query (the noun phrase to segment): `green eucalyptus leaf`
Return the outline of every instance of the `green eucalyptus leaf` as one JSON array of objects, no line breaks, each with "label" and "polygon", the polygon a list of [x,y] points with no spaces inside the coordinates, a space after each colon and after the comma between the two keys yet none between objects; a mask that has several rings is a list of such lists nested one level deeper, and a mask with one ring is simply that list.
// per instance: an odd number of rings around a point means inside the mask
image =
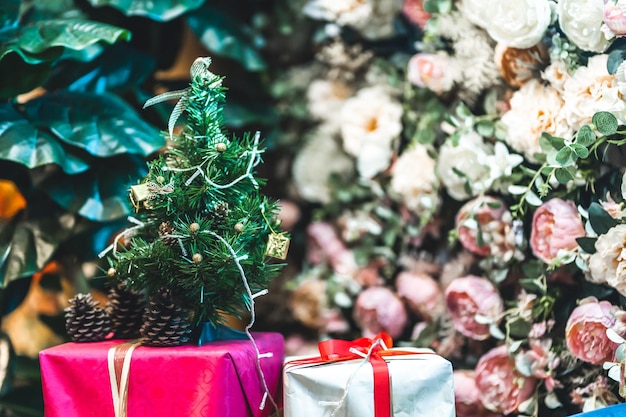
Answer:
[{"label": "green eucalyptus leaf", "polygon": [[48,94],[38,99],[29,101],[25,107],[26,115],[32,120],[37,120],[39,125],[51,131],[62,140],[70,145],[85,149],[89,153],[98,157],[108,157],[114,155],[127,153],[145,156],[149,155],[164,145],[164,140],[159,131],[141,119],[131,106],[115,95],[109,94],[101,94],[60,92]]},{"label": "green eucalyptus leaf", "polygon": [[595,237],[578,237],[580,238],[576,238],[577,244],[578,242],[579,247],[587,253],[592,254],[596,252],[595,243],[598,239]]},{"label": "green eucalyptus leaf", "polygon": [[564,167],[565,167],[572,164],[575,160],[575,154],[570,146],[564,146],[557,152],[556,157],[555,156],[557,162]]},{"label": "green eucalyptus leaf", "polygon": [[69,174],[73,174],[85,171],[89,167],[84,161],[66,152],[64,148],[59,141],[46,131],[39,129],[12,107],[11,103],[2,103],[0,107],[0,158],[16,162],[32,169],[47,164],[56,164]]},{"label": "green eucalyptus leaf", "polygon": [[18,278],[30,275],[42,268],[62,242],[71,235],[75,222],[75,217],[67,213],[56,212],[50,212],[48,216],[24,220],[18,220],[0,225],[0,274],[3,278],[0,285],[5,286],[10,282]]},{"label": "green eucalyptus leaf", "polygon": [[49,176],[42,182],[41,189],[60,205],[70,212],[75,213],[90,220],[101,222],[116,220],[128,215],[130,204],[128,194],[128,189],[147,173],[146,164],[142,158],[125,155],[100,160],[87,171],[77,175],[68,175],[61,172]]},{"label": "green eucalyptus leaf", "polygon": [[574,177],[568,169],[560,167],[555,170],[554,174],[557,181],[561,184],[566,184],[570,181],[574,179]]},{"label": "green eucalyptus leaf", "polygon": [[588,147],[593,144],[596,140],[596,136],[589,125],[584,125],[578,130],[576,137],[576,143],[583,146]]},{"label": "green eucalyptus leaf", "polygon": [[562,149],[565,145],[565,139],[561,137],[548,135],[548,139],[550,143],[554,149],[558,150]]},{"label": "green eucalyptus leaf", "polygon": [[200,39],[203,45],[213,53],[233,59],[239,62],[249,71],[258,71],[266,69],[266,64],[257,49],[262,42],[262,38],[253,32],[250,27],[235,19],[220,8],[207,3],[199,9],[189,13],[186,17],[187,22],[192,30]]},{"label": "green eucalyptus leaf", "polygon": [[617,131],[618,127],[618,122],[615,116],[608,112],[597,112],[592,117],[592,122],[596,127],[600,133],[607,136],[613,134]]},{"label": "green eucalyptus leaf", "polygon": [[93,7],[110,6],[122,11],[126,16],[143,16],[158,21],[169,21],[191,10],[198,8],[205,0],[88,0]]},{"label": "green eucalyptus leaf", "polygon": [[570,147],[574,153],[575,153],[578,158],[585,159],[589,156],[589,151],[586,147],[582,145],[577,143],[574,143],[570,145]]},{"label": "green eucalyptus leaf", "polygon": [[31,54],[40,54],[51,48],[59,47],[77,50],[81,50],[99,42],[105,42],[111,44],[120,41],[130,41],[131,33],[127,30],[103,23],[81,19],[55,19],[36,22],[20,28],[17,38],[9,42],[8,47],[16,47]]},{"label": "green eucalyptus leaf", "polygon": [[542,204],[542,200],[532,191],[528,191],[525,195],[525,200],[529,205],[537,207],[541,205]]},{"label": "green eucalyptus leaf", "polygon": [[610,74],[616,74],[617,70],[620,65],[626,58],[626,44],[618,38],[610,47],[608,51],[607,69]]},{"label": "green eucalyptus leaf", "polygon": [[589,220],[594,231],[599,234],[603,234],[607,233],[610,229],[618,224],[618,221],[612,217],[610,215],[598,202],[592,202],[588,210]]}]

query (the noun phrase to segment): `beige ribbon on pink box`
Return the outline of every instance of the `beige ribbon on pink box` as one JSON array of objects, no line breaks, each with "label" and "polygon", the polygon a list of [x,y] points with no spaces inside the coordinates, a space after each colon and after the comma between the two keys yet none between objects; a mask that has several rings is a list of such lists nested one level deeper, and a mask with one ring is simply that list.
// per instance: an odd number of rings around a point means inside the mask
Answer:
[{"label": "beige ribbon on pink box", "polygon": [[141,344],[141,340],[137,342],[128,342],[119,344],[112,347],[108,350],[108,369],[115,417],[127,417],[127,408],[128,386],[131,358],[133,350]]}]

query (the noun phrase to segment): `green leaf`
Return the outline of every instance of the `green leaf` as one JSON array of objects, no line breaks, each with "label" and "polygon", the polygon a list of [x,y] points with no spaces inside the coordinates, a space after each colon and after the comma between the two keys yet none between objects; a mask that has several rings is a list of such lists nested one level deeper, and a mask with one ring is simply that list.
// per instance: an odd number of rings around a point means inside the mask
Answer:
[{"label": "green leaf", "polygon": [[552,140],[553,136],[546,132],[543,132],[540,137],[539,140],[539,144],[542,150],[547,153],[548,152],[555,148],[552,144]]},{"label": "green leaf", "polygon": [[232,128],[238,129],[253,124],[271,126],[275,125],[278,121],[278,116],[270,105],[264,105],[255,100],[245,101],[235,101],[231,100],[226,103],[224,109],[224,124]]},{"label": "green leaf", "polygon": [[597,127],[598,131],[604,135],[609,135],[613,134],[617,131],[618,127],[618,122],[616,118],[613,114],[606,112],[597,112],[592,117],[592,123]]},{"label": "green leaf", "polygon": [[613,42],[608,51],[607,69],[610,74],[615,74],[619,66],[626,58],[626,44],[618,38],[617,40]]},{"label": "green leaf", "polygon": [[119,219],[128,215],[130,204],[128,196],[128,191],[131,185],[136,184],[138,179],[145,175],[147,170],[143,158],[126,155],[100,160],[84,173],[73,175],[67,175],[60,171],[53,175],[47,176],[42,182],[41,189],[45,192],[60,205],[70,212],[75,213],[90,220],[101,222]]},{"label": "green leaf", "polygon": [[584,146],[580,144],[576,143],[571,143],[570,147],[577,157],[583,159],[587,158],[589,155],[589,150]]},{"label": "green leaf", "polygon": [[576,141],[575,143],[583,146],[588,147],[593,144],[596,140],[596,136],[589,125],[583,125],[579,130],[576,135]]},{"label": "green leaf", "polygon": [[490,137],[494,135],[495,130],[493,122],[483,121],[479,121],[475,126],[476,131],[482,136],[485,137]]},{"label": "green leaf", "polygon": [[56,212],[52,209],[47,217],[40,217],[23,221],[17,220],[11,223],[0,225],[0,274],[3,278],[1,285],[5,286],[10,282],[18,278],[30,275],[42,268],[62,242],[71,235],[74,224],[74,217],[66,213]]},{"label": "green leaf", "polygon": [[525,195],[525,200],[529,205],[537,207],[541,205],[543,203],[541,199],[532,191],[528,191]]},{"label": "green leaf", "polygon": [[127,30],[103,23],[81,19],[56,19],[36,22],[20,28],[17,34],[17,38],[10,41],[0,49],[0,56],[4,55],[4,48],[16,47],[31,54],[40,54],[51,48],[60,47],[75,50],[82,50],[99,42],[105,42],[111,44],[120,41],[130,41],[131,33]]},{"label": "green leaf", "polygon": [[514,338],[524,338],[528,337],[528,335],[531,329],[531,323],[528,322],[520,318],[516,318],[506,323],[510,334]]},{"label": "green leaf", "polygon": [[25,109],[28,118],[37,121],[38,125],[50,130],[62,140],[70,145],[82,148],[92,155],[99,157],[108,157],[114,155],[127,153],[148,156],[164,145],[164,140],[159,131],[141,119],[131,106],[116,96],[109,94],[100,94],[61,92],[47,94],[41,98],[32,100],[26,104]]},{"label": "green leaf", "polygon": [[549,136],[548,138],[550,143],[554,149],[558,150],[562,149],[565,145],[565,139],[561,137],[553,136]]},{"label": "green leaf", "polygon": [[607,233],[610,229],[618,224],[618,221],[610,216],[610,215],[598,202],[592,202],[588,210],[589,220],[594,231],[599,234],[603,234]]},{"label": "green leaf", "polygon": [[575,161],[575,154],[570,146],[564,146],[557,152],[556,157],[555,156],[557,162],[564,167],[565,167],[571,164]]},{"label": "green leaf", "polygon": [[595,243],[598,239],[595,237],[578,237],[580,238],[576,238],[576,240],[580,248],[589,254],[592,254],[596,252]]},{"label": "green leaf", "polygon": [[92,6],[98,7],[105,6],[111,6],[121,11],[128,16],[143,16],[158,21],[169,21],[191,10],[198,8],[205,0],[88,0]]},{"label": "green leaf", "polygon": [[188,14],[186,20],[193,32],[198,36],[205,47],[216,54],[231,58],[239,62],[249,71],[259,71],[266,69],[266,64],[257,49],[263,41],[261,37],[253,32],[251,28],[242,22],[236,20],[218,7],[205,3],[203,7]]},{"label": "green leaf", "polygon": [[0,61],[0,91],[0,99],[7,99],[32,90],[41,85],[48,79],[51,71],[51,63],[28,64],[22,59],[18,53],[13,52],[4,55]]},{"label": "green leaf", "polygon": [[570,171],[568,169],[559,167],[561,168],[557,168],[554,172],[555,177],[560,184],[566,184],[570,181],[574,179],[574,177]]},{"label": "green leaf", "polygon": [[32,123],[14,109],[10,103],[0,104],[0,158],[16,162],[32,169],[47,164],[58,164],[66,173],[73,174],[88,170],[88,164],[75,156],[68,154],[58,140],[44,130],[37,129]]},{"label": "green leaf", "polygon": [[0,27],[4,30],[7,28],[15,27],[18,25],[18,21],[20,9],[21,0],[2,0],[2,7],[0,7]]}]

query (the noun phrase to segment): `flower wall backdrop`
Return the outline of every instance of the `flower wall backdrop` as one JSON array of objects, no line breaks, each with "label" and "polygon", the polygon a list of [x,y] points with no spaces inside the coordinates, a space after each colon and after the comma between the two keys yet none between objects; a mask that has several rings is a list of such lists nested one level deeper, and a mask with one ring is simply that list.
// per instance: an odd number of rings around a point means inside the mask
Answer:
[{"label": "flower wall backdrop", "polygon": [[[300,140],[292,166],[294,199],[313,210],[306,228],[306,260],[301,272],[289,285],[292,316],[318,338],[368,336],[386,330],[399,345],[428,346],[454,362],[458,416],[497,415],[564,416],[625,401],[622,393],[626,327],[626,220],[625,201],[626,85],[626,1],[600,0],[378,0],[311,0],[302,2],[302,13],[317,24],[312,61],[291,68],[274,86],[279,107],[288,121],[285,132]],[[294,334],[287,340],[293,352],[304,349]]]}]

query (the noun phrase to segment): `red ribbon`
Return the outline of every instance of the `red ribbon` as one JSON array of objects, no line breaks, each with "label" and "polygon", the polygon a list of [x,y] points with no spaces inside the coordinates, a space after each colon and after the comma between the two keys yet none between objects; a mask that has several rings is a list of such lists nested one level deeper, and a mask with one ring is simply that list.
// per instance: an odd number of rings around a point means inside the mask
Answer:
[{"label": "red ribbon", "polygon": [[396,350],[385,350],[392,347],[393,341],[388,334],[381,332],[373,338],[361,338],[350,341],[332,339],[320,342],[318,346],[320,357],[309,358],[290,361],[289,364],[299,365],[323,363],[336,362],[358,359],[363,359],[369,354],[368,358],[373,368],[374,398],[374,405],[375,417],[391,417],[391,391],[388,367],[383,356],[390,356],[416,354],[415,352]]}]

